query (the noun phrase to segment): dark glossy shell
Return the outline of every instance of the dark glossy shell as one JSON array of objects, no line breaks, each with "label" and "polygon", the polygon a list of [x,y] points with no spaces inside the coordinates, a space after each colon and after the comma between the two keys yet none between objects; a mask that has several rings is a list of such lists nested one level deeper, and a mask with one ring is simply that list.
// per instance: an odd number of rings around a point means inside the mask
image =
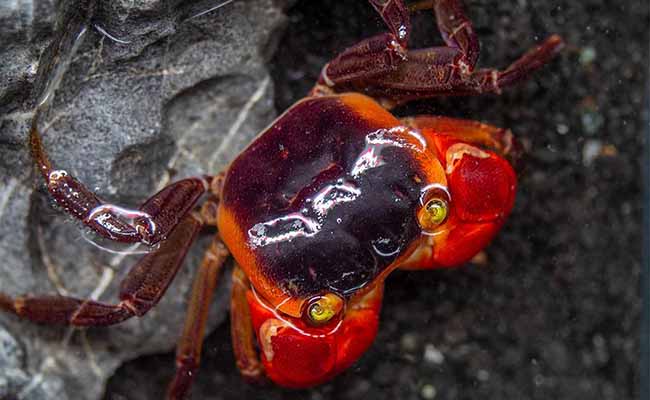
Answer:
[{"label": "dark glossy shell", "polygon": [[420,232],[416,219],[421,187],[421,168],[414,156],[414,149],[403,141],[391,128],[400,123],[386,112],[374,119],[372,113],[360,113],[354,106],[360,102],[348,102],[341,96],[305,99],[290,109],[252,143],[230,166],[223,186],[222,207],[231,213],[245,242],[243,251],[252,253],[246,257],[234,255],[241,264],[243,259],[254,259],[256,267],[243,265],[244,269],[256,268],[269,281],[291,296],[302,297],[330,291],[348,295],[371,281],[394,261],[399,254]]}]

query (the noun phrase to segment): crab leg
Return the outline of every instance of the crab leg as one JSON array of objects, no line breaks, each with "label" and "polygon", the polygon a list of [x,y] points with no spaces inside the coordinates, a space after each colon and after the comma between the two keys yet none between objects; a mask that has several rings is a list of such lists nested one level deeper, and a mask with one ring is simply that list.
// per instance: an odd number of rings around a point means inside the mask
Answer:
[{"label": "crab leg", "polygon": [[488,69],[481,69],[468,73],[465,65],[459,62],[463,57],[450,57],[450,48],[433,48],[416,50],[408,52],[408,61],[400,64],[395,71],[381,76],[368,79],[363,83],[368,91],[380,99],[397,104],[416,99],[421,99],[444,95],[473,95],[485,93],[495,93],[499,94],[504,87],[510,86],[524,79],[555,57],[563,47],[563,42],[559,36],[553,35],[540,45],[530,50],[504,70]]},{"label": "crab leg", "polygon": [[331,93],[331,88],[345,83],[373,76],[384,74],[395,69],[398,64],[406,60],[406,47],[411,32],[411,28],[409,12],[402,0],[368,0],[380,15],[389,29],[391,33],[383,33],[361,41],[345,50],[334,59],[323,67],[317,84],[312,91],[312,95]]},{"label": "crab leg", "polygon": [[401,46],[406,47],[410,36],[411,30],[410,18],[409,11],[402,0],[368,0],[374,8],[380,15],[397,41]]},{"label": "crab leg", "polygon": [[264,370],[255,347],[255,336],[248,302],[246,293],[250,289],[250,285],[246,276],[242,269],[236,265],[233,271],[232,277],[231,312],[231,335],[236,362],[237,367],[244,378],[251,381],[259,381],[263,376]]},{"label": "crab leg", "polygon": [[198,200],[207,190],[212,177],[183,179],[168,186],[150,198],[137,210],[131,210],[103,202],[80,182],[65,171],[53,169],[45,150],[37,126],[38,112],[33,121],[29,140],[33,159],[46,182],[47,188],[52,197],[63,209],[99,234],[109,239],[127,243],[140,242],[150,245],[158,242],[164,238],[194,206]]},{"label": "crab leg", "polygon": [[[445,95],[472,95],[486,93],[500,93],[502,88],[512,85],[526,78],[557,55],[564,45],[559,36],[553,35],[540,45],[530,50],[504,70],[490,69],[474,70],[479,51],[478,38],[469,19],[464,12],[460,0],[435,0],[424,2],[416,8],[432,8],[435,12],[438,28],[447,46],[406,51],[406,42],[397,42],[393,45],[385,44],[383,48],[377,43],[374,48],[369,46],[369,41],[378,40],[382,35],[376,36],[346,50],[324,67],[318,82],[312,91],[312,95],[333,93],[352,90],[367,93],[379,99],[387,108],[412,100]],[[406,8],[401,0],[386,1],[370,0],[375,9],[381,12],[381,3],[393,10],[402,10]],[[388,17],[398,16],[404,21],[408,21],[408,17],[396,12],[381,13],[391,30],[396,23]],[[387,33],[383,38],[394,38],[394,33]],[[402,25],[408,30],[410,23],[406,22]]]},{"label": "crab leg", "polygon": [[366,39],[347,49],[330,62],[325,65],[321,71],[317,84],[312,90],[310,95],[329,94],[336,92],[337,86],[374,76],[380,76],[395,69],[399,63],[406,59],[406,50],[398,44],[393,34],[385,33]]},{"label": "crab leg", "polygon": [[176,372],[173,380],[168,387],[167,399],[183,399],[190,389],[195,373],[199,366],[206,323],[210,306],[217,283],[218,276],[229,253],[225,245],[216,236],[207,251],[194,281],[192,293],[182,334],[179,340],[176,351]]},{"label": "crab leg", "polygon": [[110,304],[89,300],[84,300],[72,297],[55,296],[21,297],[13,299],[0,293],[0,309],[13,313],[22,318],[46,324],[61,324],[79,326],[102,326],[115,324],[135,316],[141,317],[157,304],[169,286],[178,271],[189,248],[201,226],[201,222],[191,214],[184,218],[170,234],[168,238],[160,243],[160,247],[144,256],[131,270],[121,285],[118,304]]},{"label": "crab leg", "polygon": [[464,142],[473,144],[490,149],[503,157],[509,157],[518,151],[518,145],[512,133],[509,129],[504,129],[472,120],[454,118],[438,116],[419,115],[421,116],[401,118],[400,120],[404,125],[421,130],[425,137],[431,137],[442,134],[452,136]]},{"label": "crab leg", "polygon": [[468,74],[473,70],[478,58],[480,48],[478,38],[471,22],[464,12],[460,0],[438,0],[432,2],[431,6],[434,10],[438,28],[445,43],[450,47],[460,50],[460,59],[458,63],[462,63],[467,69]]}]

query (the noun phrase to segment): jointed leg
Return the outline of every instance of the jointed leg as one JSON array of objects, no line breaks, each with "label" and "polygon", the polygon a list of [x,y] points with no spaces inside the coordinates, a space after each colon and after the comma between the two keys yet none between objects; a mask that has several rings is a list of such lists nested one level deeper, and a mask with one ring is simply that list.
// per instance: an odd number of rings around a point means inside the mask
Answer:
[{"label": "jointed leg", "polygon": [[510,130],[496,127],[492,125],[482,123],[477,121],[437,116],[425,116],[408,117],[400,120],[407,126],[420,129],[426,138],[429,134],[442,134],[455,137],[465,142],[489,149],[504,157],[508,157],[513,155],[513,153],[517,153],[518,147]]},{"label": "jointed leg", "polygon": [[371,4],[380,15],[391,32],[399,44],[403,47],[407,46],[411,31],[410,18],[409,11],[402,0],[368,0]]},{"label": "jointed leg", "polygon": [[480,69],[472,72],[468,65],[464,64],[464,56],[455,48],[434,48],[409,51],[407,55],[408,60],[398,66],[396,70],[380,76],[375,76],[354,83],[353,87],[369,92],[385,103],[394,105],[413,100],[445,95],[474,95],[486,93],[495,93],[500,94],[502,89],[525,79],[532,73],[554,58],[564,46],[562,39],[558,35],[553,35],[540,45],[530,50],[504,70],[488,69]]},{"label": "jointed leg", "polygon": [[192,292],[182,335],[179,340],[176,352],[176,363],[177,367],[175,376],[169,387],[167,396],[169,400],[183,399],[188,392],[193,381],[195,373],[199,366],[207,319],[210,306],[217,283],[218,277],[223,265],[229,254],[228,250],[218,237],[215,237],[207,251],[194,281]]},{"label": "jointed leg", "polygon": [[[474,70],[479,50],[478,39],[471,23],[464,12],[460,0],[432,0],[421,3],[417,8],[434,8],[438,26],[447,47],[442,47],[405,51],[405,44],[399,43],[400,57],[389,57],[386,44],[369,47],[369,41],[390,38],[393,33],[376,36],[348,49],[326,65],[316,86],[312,91],[312,95],[353,90],[361,91],[373,95],[390,107],[407,101],[443,95],[470,95],[490,92],[499,94],[502,89],[526,78],[533,72],[552,59],[563,48],[563,42],[559,36],[553,35],[540,45],[531,50],[503,71],[492,69]],[[405,10],[403,0],[386,1],[370,0],[371,4],[380,11],[378,4],[390,4],[394,9]],[[393,30],[390,20],[385,17],[388,26]],[[408,21],[408,16],[402,16],[403,21]],[[408,33],[409,24],[403,24]]]},{"label": "jointed leg", "polygon": [[365,40],[349,48],[323,67],[318,82],[312,90],[311,95],[329,94],[336,92],[338,87],[344,84],[375,76],[380,76],[394,70],[400,62],[406,60],[406,50],[398,44],[392,34],[381,34]]},{"label": "jointed leg", "polygon": [[232,278],[231,313],[231,335],[237,367],[244,378],[250,381],[258,382],[264,377],[264,370],[255,346],[255,335],[252,324],[251,316],[246,294],[250,287],[247,277],[241,268],[236,265],[233,271]]},{"label": "jointed leg", "polygon": [[459,49],[461,56],[457,62],[460,68],[467,73],[471,73],[475,67],[479,54],[479,43],[478,38],[474,30],[473,25],[463,10],[459,0],[439,0],[434,2],[433,7],[436,17],[438,28],[447,46]]},{"label": "jointed leg", "polygon": [[[517,60],[510,65],[506,70],[497,73],[497,89],[512,85],[527,78],[532,73],[547,63],[559,53],[564,47],[564,43],[560,36],[556,35],[552,35],[543,42],[542,44],[531,49]],[[491,73],[490,70],[483,70],[482,74]]]},{"label": "jointed leg", "polygon": [[324,66],[316,86],[312,90],[312,95],[327,94],[336,91],[336,87],[346,83],[373,76],[382,75],[395,69],[398,64],[406,60],[406,48],[411,29],[409,12],[402,0],[368,0],[380,15],[391,32],[380,34],[360,42],[345,50],[329,63]]},{"label": "jointed leg", "polygon": [[189,248],[201,226],[201,222],[190,213],[179,223],[166,240],[162,241],[159,248],[143,256],[131,270],[121,285],[118,304],[111,304],[69,297],[57,296],[19,297],[15,299],[0,294],[0,309],[33,321],[48,324],[61,324],[79,326],[100,326],[116,324],[134,316],[142,316],[156,305],[167,289],[178,271]]},{"label": "jointed leg", "polygon": [[33,119],[29,140],[33,159],[46,182],[47,188],[53,199],[67,212],[104,237],[121,242],[140,242],[151,245],[161,241],[173,229],[194,206],[200,197],[208,188],[211,178],[207,177],[185,179],[171,184],[150,198],[137,210],[129,210],[110,204],[103,203],[97,196],[80,182],[65,171],[53,169],[45,150],[37,126],[39,112]]}]

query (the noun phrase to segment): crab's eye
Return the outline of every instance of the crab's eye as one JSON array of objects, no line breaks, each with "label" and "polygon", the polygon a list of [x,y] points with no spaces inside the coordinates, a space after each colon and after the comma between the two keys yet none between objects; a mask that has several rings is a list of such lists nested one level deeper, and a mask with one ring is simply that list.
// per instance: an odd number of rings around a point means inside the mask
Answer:
[{"label": "crab's eye", "polygon": [[430,230],[438,226],[446,220],[448,213],[448,204],[446,200],[438,197],[435,197],[428,200],[420,212],[418,218],[420,225],[423,229]]},{"label": "crab's eye", "polygon": [[332,293],[329,293],[324,295],[315,297],[310,300],[306,309],[306,319],[309,324],[316,326],[320,326],[326,324],[331,321],[334,317],[340,313],[343,308],[344,302],[342,298]]}]

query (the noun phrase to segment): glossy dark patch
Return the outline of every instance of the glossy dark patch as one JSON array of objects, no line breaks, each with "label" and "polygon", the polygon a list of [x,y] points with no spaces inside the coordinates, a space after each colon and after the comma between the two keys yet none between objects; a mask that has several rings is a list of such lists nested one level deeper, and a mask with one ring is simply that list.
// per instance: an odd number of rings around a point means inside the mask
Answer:
[{"label": "glossy dark patch", "polygon": [[367,283],[388,266],[419,232],[415,215],[421,187],[414,181],[414,175],[421,175],[412,156],[414,150],[392,140],[398,134],[386,127],[360,118],[337,98],[320,98],[302,101],[286,113],[232,163],[225,183],[222,201],[236,216],[249,246],[262,266],[262,271],[268,278],[293,295],[303,296],[332,290],[347,295]]}]

